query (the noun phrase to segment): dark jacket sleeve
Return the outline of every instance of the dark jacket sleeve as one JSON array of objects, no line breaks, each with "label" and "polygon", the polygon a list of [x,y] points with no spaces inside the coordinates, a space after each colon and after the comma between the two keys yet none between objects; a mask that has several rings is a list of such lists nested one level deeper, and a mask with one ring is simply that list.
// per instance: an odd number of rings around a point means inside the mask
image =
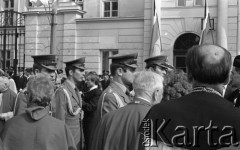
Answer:
[{"label": "dark jacket sleeve", "polygon": [[90,100],[85,100],[87,101],[86,103],[84,99],[83,101],[83,111],[92,112],[96,110],[97,109],[98,101],[101,95],[101,91],[97,89],[98,90],[96,90],[92,93],[94,94],[91,98]]}]

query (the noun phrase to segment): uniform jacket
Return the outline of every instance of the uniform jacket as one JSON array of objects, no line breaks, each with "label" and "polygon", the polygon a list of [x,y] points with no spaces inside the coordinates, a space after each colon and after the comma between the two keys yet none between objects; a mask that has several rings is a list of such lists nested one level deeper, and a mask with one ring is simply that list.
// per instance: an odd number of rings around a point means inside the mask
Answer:
[{"label": "uniform jacket", "polygon": [[93,134],[95,129],[97,125],[97,119],[96,121],[97,114],[96,109],[97,111],[97,106],[99,98],[102,92],[100,89],[97,88],[85,93],[84,92],[83,103],[83,109],[84,113],[83,124],[83,128],[85,140],[85,142],[88,148],[92,140],[92,134]]},{"label": "uniform jacket", "polygon": [[65,123],[52,117],[48,115],[48,110],[43,107],[36,106],[36,107],[27,108],[26,112],[11,119],[5,124],[4,129],[1,135],[1,140],[2,138],[3,143],[7,150],[76,150],[75,144],[70,130],[65,124]]},{"label": "uniform jacket", "polygon": [[[222,147],[225,145],[220,143],[219,142],[220,137],[225,135],[230,132],[223,129],[228,126],[233,127],[236,134],[233,138],[235,142],[240,140],[240,122],[239,120],[240,116],[240,112],[239,108],[234,108],[232,104],[220,96],[216,94],[204,92],[194,92],[196,93],[191,93],[178,99],[166,101],[166,102],[158,104],[152,107],[146,116],[144,121],[148,121],[148,129],[151,129],[148,131],[153,131],[153,142],[159,141],[164,142],[168,144],[172,144],[176,145],[177,142],[174,140],[174,136],[178,135],[185,130],[186,135],[184,134],[181,138],[182,140],[185,135],[186,140],[183,148],[198,150],[198,149],[205,150],[217,149]],[[139,128],[142,134],[146,133],[146,123],[143,122]],[[146,138],[141,137],[140,146],[139,150],[144,149],[142,144],[147,141]],[[208,137],[213,141],[209,144],[217,143],[216,147],[208,144]],[[194,128],[201,128],[202,130],[198,132],[200,133],[194,134]],[[208,127],[212,129],[211,137],[208,136]],[[192,145],[194,140],[195,138],[195,146]],[[212,128],[217,127],[217,130]],[[179,130],[175,131],[177,127]],[[158,137],[157,133],[160,135]],[[165,137],[161,139],[160,137]],[[151,126],[153,128],[149,128]]]},{"label": "uniform jacket", "polygon": [[118,102],[117,99],[114,94],[118,94],[117,95],[121,100],[123,104],[123,105],[127,105],[130,101],[130,99],[123,91],[115,82],[111,82],[107,89],[103,91],[98,102],[97,111],[97,116],[98,114],[97,120],[100,121],[103,115],[107,113],[117,109],[121,107]]},{"label": "uniform jacket", "polygon": [[75,141],[77,148],[78,148],[82,147],[80,145],[83,137],[82,136],[82,127],[80,121],[81,123],[81,115],[79,114],[75,116],[74,116],[69,113],[68,106],[68,100],[63,90],[63,88],[68,92],[69,96],[71,99],[72,107],[74,110],[80,107],[81,109],[81,98],[80,93],[78,96],[72,86],[68,83],[68,80],[66,80],[59,89],[56,90],[55,97],[55,104],[54,108],[56,112],[55,117],[63,121],[67,124],[71,131]]},{"label": "uniform jacket", "polygon": [[143,119],[149,110],[151,106],[150,103],[144,100],[137,98],[136,97],[133,101],[126,106],[116,110],[108,113],[104,115],[97,128],[94,135],[91,150],[138,150],[138,144],[140,136],[138,132],[138,128],[140,125]]},{"label": "uniform jacket", "polygon": [[[16,99],[16,93],[14,92],[10,89],[6,90],[5,92],[3,92],[1,105],[0,106],[0,113],[2,113],[13,112],[14,110],[15,103]],[[0,120],[0,132],[1,132],[3,127],[5,123],[5,120]]]}]

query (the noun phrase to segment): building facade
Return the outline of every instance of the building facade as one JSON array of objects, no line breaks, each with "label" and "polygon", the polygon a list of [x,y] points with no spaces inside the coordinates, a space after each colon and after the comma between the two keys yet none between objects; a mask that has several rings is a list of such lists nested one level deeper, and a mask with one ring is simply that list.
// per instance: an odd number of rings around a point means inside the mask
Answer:
[{"label": "building facade", "polygon": [[[33,62],[31,56],[36,55],[53,53],[59,55],[59,68],[65,67],[62,62],[81,57],[86,57],[86,67],[90,70],[97,71],[100,75],[103,70],[109,70],[110,60],[107,58],[118,53],[127,53],[138,52],[139,56],[138,59],[139,69],[144,67],[144,60],[149,56],[151,44],[154,7],[154,0],[79,0],[75,1],[69,0],[60,0],[57,9],[57,14],[53,15],[51,7],[29,7],[29,1],[22,2],[23,6],[19,6],[19,11],[24,12],[25,18],[25,48],[23,53],[25,54],[25,67],[31,67]],[[205,0],[161,0],[161,20],[160,24],[161,30],[161,44],[162,54],[168,55],[169,63],[180,69],[185,69],[185,55],[188,48],[199,43],[204,15]],[[205,43],[212,43],[221,45],[229,50],[234,58],[239,53],[240,36],[240,25],[239,21],[240,15],[240,6],[238,0],[208,0],[210,16],[211,27],[205,39]],[[0,7],[2,2],[8,0],[0,0]]]}]

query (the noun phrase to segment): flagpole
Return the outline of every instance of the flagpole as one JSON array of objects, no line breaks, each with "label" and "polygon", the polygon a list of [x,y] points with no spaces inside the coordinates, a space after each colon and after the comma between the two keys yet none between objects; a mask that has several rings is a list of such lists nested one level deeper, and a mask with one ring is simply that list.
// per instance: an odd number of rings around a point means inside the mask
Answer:
[{"label": "flagpole", "polygon": [[[160,42],[161,52],[163,51],[162,46],[161,34],[161,30],[160,32],[161,28],[159,26],[159,38]],[[161,26],[161,25],[158,20],[158,14],[156,13],[158,24],[160,26]]]},{"label": "flagpole", "polygon": [[[213,32],[212,29],[211,30],[211,32],[213,44],[215,43],[214,40]],[[212,25],[210,19],[211,21],[210,17],[211,19],[210,14],[209,12],[209,23],[211,28],[212,28]],[[214,24],[213,25],[214,27]]]}]

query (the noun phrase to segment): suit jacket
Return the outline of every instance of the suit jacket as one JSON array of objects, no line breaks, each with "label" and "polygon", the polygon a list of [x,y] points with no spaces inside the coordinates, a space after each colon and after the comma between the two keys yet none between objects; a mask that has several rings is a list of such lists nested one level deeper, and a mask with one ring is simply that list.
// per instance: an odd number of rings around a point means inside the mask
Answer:
[{"label": "suit jacket", "polygon": [[91,143],[92,139],[92,134],[93,134],[95,129],[97,125],[97,111],[96,113],[98,101],[100,96],[102,92],[100,89],[97,88],[85,93],[84,92],[83,102],[83,106],[82,108],[84,112],[83,124],[83,128],[85,140],[87,146],[88,148]]},{"label": "suit jacket", "polygon": [[94,135],[91,150],[138,150],[138,144],[140,136],[138,132],[138,128],[140,125],[143,119],[151,107],[150,103],[146,101],[139,98],[135,98],[133,101],[126,106],[116,110],[108,113],[104,115],[97,128]]},{"label": "suit jacket", "polygon": [[48,115],[48,110],[41,107],[34,107],[28,108],[26,112],[11,119],[5,124],[3,132],[1,136],[3,143],[7,150],[76,150],[75,144],[71,132],[65,123],[52,117]]},{"label": "suit jacket", "polygon": [[103,115],[107,113],[117,109],[120,108],[120,107],[116,98],[114,94],[114,93],[118,95],[118,96],[121,100],[124,105],[127,105],[130,101],[130,99],[123,91],[115,82],[111,82],[107,89],[103,91],[98,102],[97,111],[97,118],[98,122],[100,121]]},{"label": "suit jacket", "polygon": [[82,102],[80,94],[78,96],[77,94],[73,88],[68,82],[68,80],[67,80],[56,90],[55,95],[55,104],[53,104],[54,109],[56,113],[55,112],[55,117],[63,121],[67,124],[70,129],[72,133],[76,144],[78,149],[80,149],[81,142],[80,142],[82,139],[82,128],[80,123],[81,121],[81,115],[79,114],[74,116],[69,113],[68,106],[68,99],[63,90],[63,88],[67,91],[71,100],[73,110],[75,110],[80,107],[81,108]]},{"label": "suit jacket", "polygon": [[[154,142],[159,141],[164,142],[170,145],[174,145],[178,147],[177,142],[173,138],[181,133],[186,132],[180,138],[179,142],[183,140],[184,136],[186,144],[180,147],[191,149],[200,149],[204,150],[207,149],[209,150],[224,147],[224,145],[219,143],[220,136],[227,135],[225,134],[230,132],[223,129],[228,126],[233,127],[236,134],[233,137],[233,142],[240,141],[240,112],[239,108],[234,108],[232,104],[220,96],[212,93],[202,92],[194,92],[196,93],[191,93],[178,99],[174,100],[167,101],[163,103],[158,104],[152,107],[146,116],[144,121],[148,121],[150,125],[148,125],[153,127],[148,129],[153,132],[152,139],[153,137]],[[142,137],[139,146],[140,146],[139,150],[144,149],[143,144],[146,140],[143,135],[146,133],[146,125],[143,121],[140,128],[140,132],[142,133]],[[208,135],[209,128],[212,132],[212,134]],[[196,144],[195,146],[192,145],[195,138]],[[213,140],[208,145],[208,139]],[[211,144],[216,143],[218,144],[215,146],[211,146]],[[195,128],[199,131],[194,131]],[[227,141],[229,142],[229,137]]]},{"label": "suit jacket", "polygon": [[[14,92],[10,89],[6,90],[5,92],[3,92],[1,105],[0,108],[0,113],[2,113],[13,112],[14,110],[15,103],[16,99],[16,93]],[[3,127],[5,123],[5,120],[0,120],[0,134],[1,132]]]}]

